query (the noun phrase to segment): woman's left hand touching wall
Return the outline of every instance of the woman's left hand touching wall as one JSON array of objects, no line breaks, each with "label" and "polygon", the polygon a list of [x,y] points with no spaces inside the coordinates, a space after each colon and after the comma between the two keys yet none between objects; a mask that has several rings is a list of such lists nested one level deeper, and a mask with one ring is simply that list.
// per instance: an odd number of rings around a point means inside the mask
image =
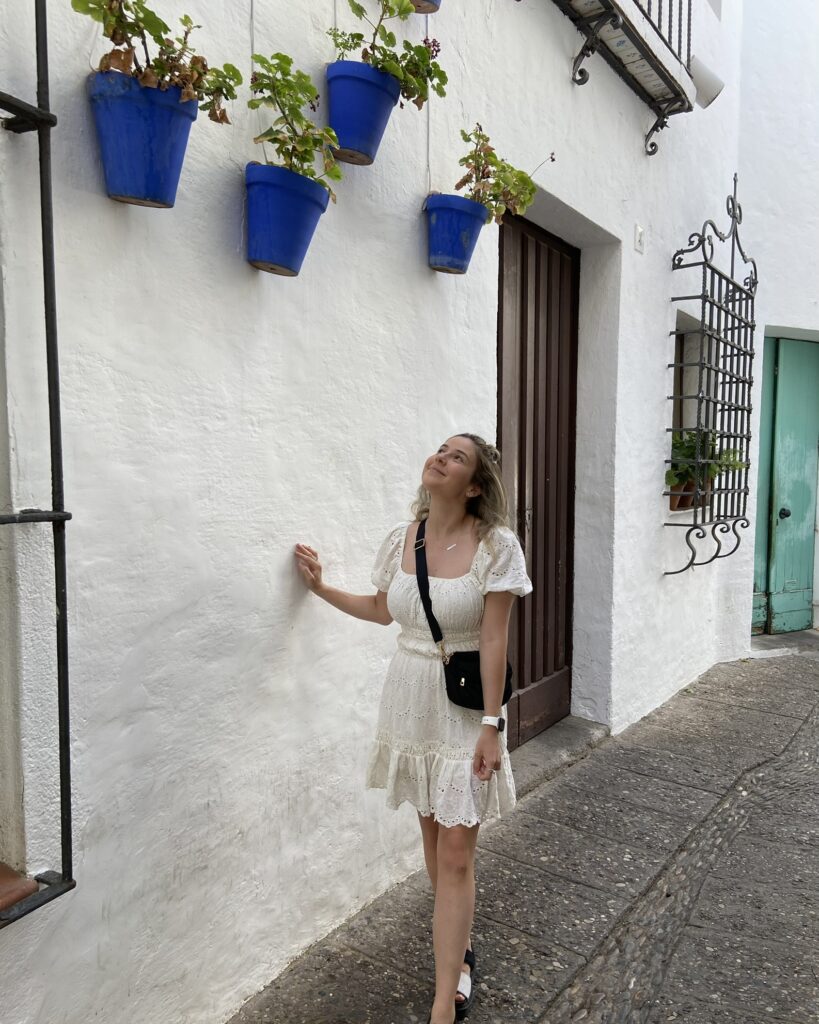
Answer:
[{"label": "woman's left hand touching wall", "polygon": [[318,552],[310,546],[300,543],[295,546],[295,557],[300,574],[309,590],[316,594],[320,593],[324,585],[322,577],[322,566],[319,560]]}]

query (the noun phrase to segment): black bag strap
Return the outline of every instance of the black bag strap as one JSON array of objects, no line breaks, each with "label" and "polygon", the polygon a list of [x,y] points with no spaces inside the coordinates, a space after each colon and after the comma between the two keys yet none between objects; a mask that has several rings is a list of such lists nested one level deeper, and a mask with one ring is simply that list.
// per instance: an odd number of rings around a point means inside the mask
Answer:
[{"label": "black bag strap", "polygon": [[422,603],[434,641],[437,645],[441,645],[443,640],[443,634],[433,612],[430,597],[428,572],[425,545],[425,520],[421,520],[418,526],[414,548],[415,552],[416,574],[417,583]]}]

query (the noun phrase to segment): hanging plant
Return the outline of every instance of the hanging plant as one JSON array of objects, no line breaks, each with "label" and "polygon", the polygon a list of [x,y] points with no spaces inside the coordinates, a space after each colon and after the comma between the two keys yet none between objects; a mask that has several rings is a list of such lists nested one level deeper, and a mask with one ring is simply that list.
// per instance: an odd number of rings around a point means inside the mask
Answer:
[{"label": "hanging plant", "polygon": [[114,46],[101,60],[97,72],[89,77],[88,91],[93,111],[109,197],[123,202],[156,207],[173,207],[192,121],[196,119],[198,109],[207,110],[210,119],[218,123],[230,123],[223,102],[235,99],[242,77],[236,66],[210,67],[205,57],[194,52],[189,37],[198,27],[187,14],[180,19],[181,34],[173,36],[170,27],[141,0],[72,0],[72,9],[102,24],[103,34]]},{"label": "hanging plant", "polygon": [[338,141],[332,128],[318,126],[306,111],[316,113],[320,96],[310,77],[300,70],[294,70],[292,57],[276,52],[269,58],[254,53],[252,60],[256,68],[251,77],[252,98],[247,102],[250,109],[270,108],[275,115],[272,125],[254,139],[255,143],[270,144],[278,161],[247,164],[246,181],[248,204],[248,261],[259,269],[286,276],[296,276],[300,270],[320,217],[325,212],[329,199],[337,199],[329,182],[341,180],[342,174],[334,154]]},{"label": "hanging plant", "polygon": [[[516,215],[523,215],[534,199],[537,190],[531,176],[498,156],[482,126],[478,123],[471,132],[461,131],[462,140],[470,145],[469,151],[458,163],[467,170],[455,186],[456,191],[465,190],[465,197],[484,206],[498,225],[507,211]],[[552,153],[545,162],[555,160]]]},{"label": "hanging plant", "polygon": [[[499,225],[506,213],[522,215],[532,203],[536,193],[536,186],[531,176],[498,156],[481,125],[477,123],[471,132],[461,131],[462,140],[470,145],[470,149],[458,163],[467,170],[455,186],[456,192],[464,191],[466,195],[432,193],[425,201],[424,208],[428,215],[429,236],[429,264],[432,269],[448,273],[461,274],[466,272],[483,226],[493,218]],[[545,160],[554,162],[554,153]]]},{"label": "hanging plant", "polygon": [[[328,67],[329,120],[339,139],[337,158],[346,162],[365,165],[373,162],[393,109],[397,103],[407,101],[422,109],[431,91],[442,97],[446,95],[447,75],[437,61],[441,45],[434,39],[426,39],[417,44],[405,39],[399,50],[395,34],[389,28],[389,22],[405,21],[416,12],[411,0],[375,0],[378,14],[371,19],[365,6],[355,0],[347,0],[353,16],[371,26],[372,36],[359,32],[345,32],[335,28],[328,32],[336,47],[336,61]],[[360,60],[347,59],[354,53],[360,54]]]}]

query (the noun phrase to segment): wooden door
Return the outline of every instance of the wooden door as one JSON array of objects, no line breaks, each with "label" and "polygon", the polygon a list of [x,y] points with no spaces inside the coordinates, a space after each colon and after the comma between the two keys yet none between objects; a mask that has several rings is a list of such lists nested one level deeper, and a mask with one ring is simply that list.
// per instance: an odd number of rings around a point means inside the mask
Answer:
[{"label": "wooden door", "polygon": [[819,443],[819,345],[809,342],[779,339],[776,356],[769,536],[767,628],[769,633],[781,633],[811,628],[813,619],[813,587],[817,492],[817,447]]},{"label": "wooden door", "polygon": [[570,713],[571,655],[572,564],[579,251],[521,219],[506,218],[500,233],[499,376],[498,444],[502,454],[504,478],[512,506],[512,520],[523,545],[534,593],[516,603],[510,635],[510,659],[515,670],[516,689],[509,706],[509,744],[514,748]]}]

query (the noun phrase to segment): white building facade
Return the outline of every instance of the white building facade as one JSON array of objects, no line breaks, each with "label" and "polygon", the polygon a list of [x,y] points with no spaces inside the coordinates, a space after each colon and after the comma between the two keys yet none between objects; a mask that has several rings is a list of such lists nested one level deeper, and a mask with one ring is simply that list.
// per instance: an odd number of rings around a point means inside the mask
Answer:
[{"label": "white building facade", "polygon": [[[302,540],[319,549],[330,583],[364,594],[380,540],[408,512],[425,456],[454,431],[498,434],[500,262],[498,228],[487,225],[465,276],[436,275],[426,265],[423,201],[429,190],[452,192],[463,147],[459,132],[480,121],[502,155],[535,175],[539,193],[525,220],[579,255],[568,610],[571,713],[622,731],[714,664],[748,655],[751,635],[757,452],[752,441],[747,531],[731,557],[672,576],[688,559],[683,530],[668,528],[667,468],[678,283],[671,258],[709,218],[727,226],[725,201],[738,171],[743,244],[759,265],[755,381],[761,380],[764,335],[819,342],[819,123],[810,80],[819,32],[819,12],[807,0],[692,2],[692,49],[726,84],[713,105],[671,118],[650,158],[643,144],[655,116],[598,53],[585,62],[587,84],[572,83],[572,63],[584,39],[553,0],[443,0],[440,12],[400,28],[409,39],[435,35],[449,76],[448,97],[395,111],[374,165],[348,167],[297,279],[262,274],[244,261],[244,165],[260,157],[252,139],[266,125],[241,91],[228,125],[194,124],[174,209],[156,210],[115,203],[106,197],[84,81],[104,50],[99,28],[61,3],[49,9],[53,168],[67,526],[75,890],[0,931],[3,1024],[181,1024],[219,1024],[312,942],[421,863],[414,811],[389,812],[362,784],[381,683],[395,633],[343,617],[305,592],[293,565],[292,546]],[[0,769],[0,860],[33,874],[60,864],[52,554],[48,526],[0,526]],[[50,484],[36,137],[0,136],[0,512],[50,506]],[[354,26],[344,4],[326,0],[200,1],[185,8],[203,26],[193,38],[214,64],[232,60],[248,77],[250,53],[284,51],[320,82],[333,53],[326,28]],[[29,4],[0,13],[1,89],[34,100],[34,17]],[[161,0],[166,21],[185,12]],[[760,414],[754,385],[753,439]]]}]

